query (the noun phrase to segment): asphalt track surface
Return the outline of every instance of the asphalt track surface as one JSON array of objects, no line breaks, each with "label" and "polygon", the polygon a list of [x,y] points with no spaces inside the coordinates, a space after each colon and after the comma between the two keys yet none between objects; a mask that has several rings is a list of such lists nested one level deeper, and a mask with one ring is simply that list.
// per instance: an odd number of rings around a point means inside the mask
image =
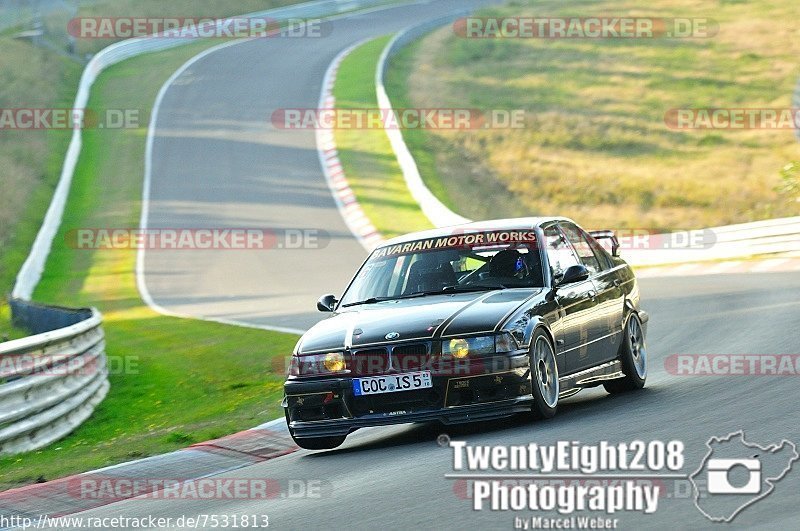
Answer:
[{"label": "asphalt track surface", "polygon": [[[172,516],[207,514],[268,514],[275,529],[379,528],[510,529],[515,516],[528,516],[532,513],[473,511],[469,500],[457,495],[458,485],[443,476],[452,472],[452,450],[437,446],[436,439],[442,432],[471,444],[553,444],[561,440],[628,442],[635,440],[682,440],[686,446],[686,474],[695,471],[706,453],[706,440],[743,429],[749,442],[777,443],[783,438],[799,442],[797,377],[787,376],[675,376],[664,371],[664,358],[675,353],[720,353],[741,354],[798,353],[797,332],[800,328],[800,280],[795,272],[764,274],[642,280],[643,304],[651,313],[648,341],[650,372],[647,388],[640,392],[612,397],[600,389],[587,390],[563,402],[555,419],[535,423],[523,415],[507,420],[455,428],[429,424],[367,429],[353,433],[339,449],[320,452],[303,451],[226,474],[220,477],[317,480],[330,482],[321,499],[229,500],[130,500],[83,513],[78,516]],[[713,524],[721,528],[796,529],[800,471],[796,465],[769,496],[743,511],[731,524]],[[662,498],[655,516],[619,512],[620,528],[692,529],[712,527],[689,498]]]},{"label": "asphalt track surface", "polygon": [[[448,427],[430,424],[368,429],[353,433],[340,449],[321,452],[299,452],[222,475],[226,478],[308,479],[329,482],[320,499],[230,500],[129,500],[82,513],[76,516],[195,516],[201,514],[268,514],[271,526],[281,529],[379,528],[510,529],[515,516],[531,516],[531,512],[474,512],[455,482],[443,477],[452,471],[452,451],[438,446],[435,439],[443,432],[472,444],[547,444],[564,440],[626,442],[636,439],[682,440],[686,446],[686,474],[693,472],[705,454],[707,439],[743,429],[752,443],[776,443],[785,438],[800,443],[797,378],[793,377],[747,376],[721,377],[669,375],[663,362],[670,354],[800,354],[800,277],[797,272],[642,279],[643,305],[652,314],[648,336],[650,374],[645,391],[610,398],[602,389],[585,391],[563,403],[556,419],[535,423],[525,416],[479,425]],[[340,291],[365,252],[349,234],[322,178],[312,132],[274,132],[265,123],[274,107],[316,107],[323,72],[339,50],[364,37],[381,35],[469,3],[447,1],[388,10],[337,21],[334,33],[327,40],[262,40],[227,48],[207,56],[187,70],[167,92],[160,114],[154,164],[150,227],[322,227],[333,236],[327,248],[313,251],[246,253],[232,260],[229,253],[148,253],[147,283],[157,302],[176,311],[244,320],[257,324],[303,327],[314,322],[313,303],[319,293]],[[797,465],[769,496],[740,513],[730,528],[796,529],[800,471]],[[695,529],[712,527],[687,497],[662,498],[655,516],[618,512],[621,528]]]},{"label": "asphalt track surface", "polygon": [[251,40],[218,50],[200,59],[175,79],[163,96],[154,132],[148,228],[220,228],[318,231],[321,249],[217,250],[148,251],[144,261],[144,279],[151,296],[158,305],[180,314],[240,321],[266,326],[306,329],[317,321],[316,300],[325,293],[341,294],[354,271],[366,257],[366,252],[346,227],[323,177],[313,130],[288,130],[272,127],[270,118],[276,109],[317,108],[324,74],[338,52],[365,38],[381,36],[453,12],[492,2],[472,0],[445,0],[387,9],[331,21],[333,32],[321,38],[276,38]]}]

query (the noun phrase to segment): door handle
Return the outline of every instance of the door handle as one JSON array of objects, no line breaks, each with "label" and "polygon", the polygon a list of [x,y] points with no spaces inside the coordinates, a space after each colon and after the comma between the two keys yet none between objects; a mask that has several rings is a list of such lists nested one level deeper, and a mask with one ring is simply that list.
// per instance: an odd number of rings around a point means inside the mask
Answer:
[{"label": "door handle", "polygon": [[587,292],[587,298],[595,299],[597,294],[594,290],[591,290]]},{"label": "door handle", "polygon": [[616,288],[620,287],[621,283],[619,279],[614,279],[613,284]]}]

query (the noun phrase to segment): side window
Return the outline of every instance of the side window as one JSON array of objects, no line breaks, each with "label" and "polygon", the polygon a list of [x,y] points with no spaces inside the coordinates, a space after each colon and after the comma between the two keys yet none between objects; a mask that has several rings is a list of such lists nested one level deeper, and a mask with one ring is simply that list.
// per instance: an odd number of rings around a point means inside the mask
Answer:
[{"label": "side window", "polygon": [[610,269],[614,267],[614,263],[609,252],[595,239],[589,236],[587,236],[589,243],[600,263],[602,269],[605,270]]},{"label": "side window", "polygon": [[561,227],[570,242],[576,251],[581,262],[591,273],[597,273],[604,269],[605,261],[601,261],[602,257],[598,257],[595,252],[585,233],[579,228],[573,224],[569,223],[562,223]]},{"label": "side window", "polygon": [[557,277],[562,275],[568,267],[581,264],[562,233],[554,224],[544,230],[545,243],[548,260],[553,271],[553,275]]}]

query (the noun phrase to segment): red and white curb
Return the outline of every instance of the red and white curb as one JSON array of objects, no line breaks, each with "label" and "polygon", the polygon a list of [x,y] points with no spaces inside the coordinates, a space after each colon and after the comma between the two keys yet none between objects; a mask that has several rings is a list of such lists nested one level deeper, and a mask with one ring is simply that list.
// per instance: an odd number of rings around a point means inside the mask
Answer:
[{"label": "red and white curb", "polygon": [[[369,253],[385,240],[365,214],[346,178],[339,156],[335,140],[334,129],[316,128],[316,140],[318,153],[325,178],[338,208],[346,224],[355,237]],[[342,61],[355,49],[367,41],[367,38],[354,44],[340,52],[329,66],[324,78],[319,104],[320,110],[331,110],[335,108],[335,99],[333,92],[337,74]]]},{"label": "red and white curb", "polygon": [[637,277],[642,278],[674,277],[731,274],[786,272],[800,272],[800,258],[788,257],[777,257],[758,260],[731,260],[719,262],[690,263],[668,266],[660,266],[640,268],[634,267]]},{"label": "red and white curb", "polygon": [[[299,449],[290,438],[284,418],[280,418],[255,428],[221,438],[196,444],[184,449],[54,480],[0,492],[0,515],[8,518],[14,516],[36,519],[45,516],[55,517],[74,514],[129,499],[141,497],[158,498],[158,491],[166,488],[164,482],[187,484],[262,462],[295,452]],[[87,483],[100,489],[84,493]],[[137,484],[147,486],[143,491],[132,487]],[[110,496],[104,496],[103,488],[112,491]]]}]

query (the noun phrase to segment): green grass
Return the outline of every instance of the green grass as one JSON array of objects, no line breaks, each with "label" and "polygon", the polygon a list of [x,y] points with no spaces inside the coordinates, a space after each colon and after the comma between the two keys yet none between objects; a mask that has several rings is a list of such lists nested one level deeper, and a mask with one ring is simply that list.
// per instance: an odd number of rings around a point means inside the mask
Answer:
[{"label": "green grass", "polygon": [[0,302],[0,343],[7,340],[17,339],[28,335],[27,332],[19,328],[12,326],[11,321],[11,315],[10,308],[4,300]]},{"label": "green grass", "polygon": [[[72,134],[72,130],[0,130],[0,234],[0,286],[3,294],[11,291],[17,272],[26,258],[40,225],[59,177],[64,154]],[[68,108],[72,106],[81,68],[78,64],[36,47],[27,42],[0,36],[0,108]]]},{"label": "green grass", "polygon": [[[409,192],[385,131],[381,129],[339,129],[335,131],[337,147],[345,174],[365,213],[382,235],[389,237],[432,227]],[[334,88],[337,109],[376,109],[377,105],[374,78],[378,58],[390,37],[386,36],[369,41],[352,52],[341,64]]]},{"label": "green grass", "polygon": [[[126,363],[130,370],[110,375],[111,391],[92,417],[70,436],[40,451],[0,459],[0,489],[93,469],[140,457],[174,450],[190,444],[245,429],[279,416],[283,376],[277,359],[290,353],[297,336],[161,316],[143,306],[134,283],[134,251],[89,251],[67,248],[64,237],[68,230],[83,227],[137,227],[139,220],[145,137],[148,117],[144,115],[139,129],[85,131],[83,152],[78,165],[61,229],[34,297],[38,301],[76,306],[93,305],[103,311],[108,355],[114,364]],[[132,59],[103,72],[92,91],[90,108],[150,108],[161,85],[182,63],[202,49],[207,43]]]},{"label": "green grass", "polygon": [[523,109],[527,117],[525,129],[407,132],[406,138],[428,184],[443,201],[463,215],[474,218],[538,214],[565,214],[591,227],[693,228],[799,214],[800,208],[793,198],[778,193],[781,167],[798,158],[800,149],[792,130],[682,131],[667,128],[663,115],[671,108],[720,107],[789,107],[797,78],[800,45],[790,25],[775,22],[790,19],[797,8],[794,0],[710,3],[693,0],[668,0],[645,7],[632,1],[524,1],[484,11],[483,16],[584,16],[618,14],[663,17],[709,17],[719,22],[719,35],[704,39],[630,39],[518,40],[464,39],[454,35],[451,26],[435,32],[394,60],[388,89],[397,106],[497,109]]}]

